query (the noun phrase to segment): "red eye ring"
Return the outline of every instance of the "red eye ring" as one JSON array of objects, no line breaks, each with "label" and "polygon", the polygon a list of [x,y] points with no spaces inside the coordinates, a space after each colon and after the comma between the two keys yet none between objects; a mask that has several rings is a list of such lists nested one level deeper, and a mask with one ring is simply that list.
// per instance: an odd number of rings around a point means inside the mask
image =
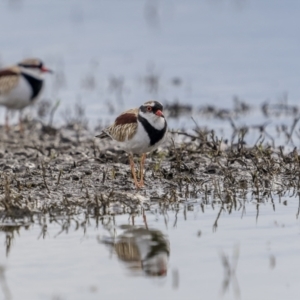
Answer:
[{"label": "red eye ring", "polygon": [[150,111],[148,112],[152,111],[152,107],[151,106],[147,106],[147,111]]}]

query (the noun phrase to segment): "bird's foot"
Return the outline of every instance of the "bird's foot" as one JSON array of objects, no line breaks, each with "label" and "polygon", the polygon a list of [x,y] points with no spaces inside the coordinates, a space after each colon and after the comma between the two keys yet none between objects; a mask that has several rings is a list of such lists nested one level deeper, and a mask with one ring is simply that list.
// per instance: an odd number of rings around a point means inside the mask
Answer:
[{"label": "bird's foot", "polygon": [[144,181],[143,180],[139,181],[141,182],[135,181],[135,185],[136,189],[139,189],[145,186],[144,183]]}]

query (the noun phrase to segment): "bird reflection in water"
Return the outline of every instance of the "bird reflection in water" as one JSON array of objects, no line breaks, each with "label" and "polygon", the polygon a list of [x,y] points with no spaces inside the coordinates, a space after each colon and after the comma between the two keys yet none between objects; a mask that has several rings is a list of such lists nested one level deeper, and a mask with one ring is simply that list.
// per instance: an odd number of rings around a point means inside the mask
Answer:
[{"label": "bird reflection in water", "polygon": [[114,253],[116,253],[119,259],[127,265],[128,269],[135,273],[141,270],[148,276],[167,276],[168,259],[170,253],[169,242],[162,232],[154,229],[150,229],[140,226],[123,225],[120,228],[124,230],[122,234],[118,235],[114,242],[105,241],[105,243],[110,245]]}]

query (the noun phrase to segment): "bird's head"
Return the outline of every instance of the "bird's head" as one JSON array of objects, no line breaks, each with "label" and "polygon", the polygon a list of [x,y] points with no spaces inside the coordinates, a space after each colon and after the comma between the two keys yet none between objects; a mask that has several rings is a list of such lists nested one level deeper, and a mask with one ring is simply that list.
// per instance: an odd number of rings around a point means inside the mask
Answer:
[{"label": "bird's head", "polygon": [[161,129],[164,127],[165,123],[165,118],[163,112],[163,106],[160,102],[156,101],[148,101],[139,107],[139,115],[147,120],[151,125],[157,129]]},{"label": "bird's head", "polygon": [[38,74],[45,73],[53,73],[53,71],[45,67],[43,63],[40,59],[30,58],[31,59],[26,59],[17,64],[19,65],[18,66],[28,71],[30,71]]}]

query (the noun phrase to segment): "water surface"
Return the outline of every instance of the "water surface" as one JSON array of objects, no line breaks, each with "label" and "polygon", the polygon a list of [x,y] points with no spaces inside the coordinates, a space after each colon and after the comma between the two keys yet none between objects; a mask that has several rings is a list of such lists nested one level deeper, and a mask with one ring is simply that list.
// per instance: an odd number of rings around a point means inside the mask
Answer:
[{"label": "water surface", "polygon": [[[298,199],[283,197],[280,202],[275,196],[275,210],[270,202],[260,204],[258,217],[256,201],[246,202],[245,207],[230,213],[224,209],[216,223],[220,205],[202,205],[198,202],[180,206],[180,209],[162,211],[157,207],[145,212],[145,216],[141,215],[132,216],[126,215],[99,217],[98,222],[93,218],[87,219],[81,215],[68,220],[46,221],[48,232],[41,232],[43,227],[36,222],[26,228],[20,226],[19,233],[15,232],[9,251],[6,256],[5,246],[1,248],[0,262],[5,268],[6,283],[13,299],[97,299],[104,297],[129,299],[134,298],[182,299],[184,297],[191,299],[207,298],[212,299],[254,299],[281,299],[285,297],[296,300],[299,292],[298,278],[299,274],[299,221],[296,215],[298,210]],[[170,247],[170,254],[167,265],[167,273],[160,276],[152,276],[136,263],[129,262],[119,256],[112,244],[128,228],[140,228],[140,226],[161,233],[165,241]],[[235,276],[228,276],[226,262],[231,270],[235,270]],[[1,231],[2,243],[5,242],[5,233]],[[149,247],[158,245],[152,242]]]}]

